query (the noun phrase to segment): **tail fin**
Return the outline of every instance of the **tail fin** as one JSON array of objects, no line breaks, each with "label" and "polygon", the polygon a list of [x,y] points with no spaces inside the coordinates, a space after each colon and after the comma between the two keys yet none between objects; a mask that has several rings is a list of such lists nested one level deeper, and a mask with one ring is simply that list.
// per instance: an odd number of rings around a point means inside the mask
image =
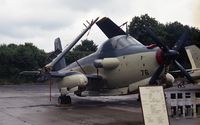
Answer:
[{"label": "tail fin", "polygon": [[[54,42],[55,52],[55,53],[59,53],[57,55],[62,52],[62,47],[60,38],[56,38]],[[65,67],[66,67],[66,65],[65,58],[63,58],[54,66],[54,70],[56,71],[61,69]]]},{"label": "tail fin", "polygon": [[200,50],[196,45],[193,45],[185,47],[187,54],[191,64],[192,68],[193,69],[200,68]]}]

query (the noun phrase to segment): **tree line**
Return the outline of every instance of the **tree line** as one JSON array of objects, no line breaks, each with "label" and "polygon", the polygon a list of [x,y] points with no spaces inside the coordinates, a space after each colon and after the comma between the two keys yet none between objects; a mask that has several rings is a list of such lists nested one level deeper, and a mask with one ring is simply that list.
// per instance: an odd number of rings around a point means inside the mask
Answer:
[{"label": "tree line", "polygon": [[[12,44],[7,45],[3,44],[4,45],[0,45],[0,84],[5,83],[13,82],[17,83],[22,82],[27,82],[35,80],[35,77],[33,76],[20,77],[19,73],[23,71],[27,71],[38,70],[46,65],[49,61],[48,59],[49,53],[46,53],[45,51],[38,48],[31,43],[25,43],[24,45],[20,45]],[[86,40],[88,39],[81,41],[81,44],[72,49],[72,51],[67,54],[65,58],[66,60],[66,64],[69,64],[80,58],[81,58],[90,54],[97,50],[97,47],[92,40]]]},{"label": "tree line", "polygon": [[[48,55],[45,51],[38,48],[31,43],[26,43],[23,45],[17,45],[13,44],[5,45],[0,45],[0,84],[1,82],[10,81],[16,81],[16,79],[18,75],[21,71],[33,70],[37,70],[42,67],[46,64],[48,59]],[[154,43],[153,39],[147,34],[145,27],[150,27],[162,41],[163,42],[170,47],[172,47],[177,41],[184,31],[188,31],[190,37],[188,41],[187,45],[191,44],[195,44],[199,46],[200,48],[200,30],[194,27],[191,27],[187,25],[184,25],[178,22],[174,22],[165,24],[159,22],[154,18],[150,17],[150,16],[146,14],[139,16],[133,17],[127,29],[129,34],[145,45],[148,45]],[[66,63],[69,64],[79,59],[92,53],[97,50],[97,45],[92,41],[94,40],[86,40],[88,39],[81,41],[81,44],[76,46],[66,55],[65,60],[66,58]],[[180,62],[185,62],[185,67],[189,67],[188,59],[186,58],[184,48],[181,53],[183,54],[179,57]]]},{"label": "tree line", "polygon": [[13,44],[5,45],[0,45],[0,82],[6,82],[15,81],[18,75],[21,71],[28,70],[36,70],[42,66],[43,66],[47,57],[46,53],[42,50],[41,50],[36,47],[31,43],[26,43],[23,45],[17,45]]},{"label": "tree line", "polygon": [[146,27],[148,27],[155,32],[155,33],[164,43],[170,47],[172,47],[177,41],[184,32],[187,31],[190,37],[189,37],[187,45],[188,44],[195,44],[199,46],[200,46],[200,31],[198,28],[187,26],[189,25],[184,25],[176,21],[165,24],[159,22],[154,18],[150,17],[150,16],[146,14],[139,17],[139,16],[134,17],[130,23],[128,27],[128,33],[135,38],[145,45],[150,45],[148,44],[154,43],[153,40],[148,34],[146,30]]}]

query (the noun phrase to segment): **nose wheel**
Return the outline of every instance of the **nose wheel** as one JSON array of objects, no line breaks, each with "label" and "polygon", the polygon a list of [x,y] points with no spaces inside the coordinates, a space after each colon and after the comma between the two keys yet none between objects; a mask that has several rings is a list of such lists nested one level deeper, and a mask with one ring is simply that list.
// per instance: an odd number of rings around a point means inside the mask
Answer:
[{"label": "nose wheel", "polygon": [[71,97],[66,95],[62,95],[58,97],[58,104],[71,104]]}]

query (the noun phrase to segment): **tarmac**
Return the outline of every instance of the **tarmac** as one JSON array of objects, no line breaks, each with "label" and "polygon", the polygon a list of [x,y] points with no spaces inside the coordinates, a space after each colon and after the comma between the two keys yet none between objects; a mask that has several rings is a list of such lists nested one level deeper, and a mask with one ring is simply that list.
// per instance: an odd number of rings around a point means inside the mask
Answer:
[{"label": "tarmac", "polygon": [[[30,85],[26,84],[24,85],[0,85],[0,125],[144,125],[140,103],[137,100],[138,95],[116,96],[111,96],[89,97],[78,97],[72,94],[70,95],[72,99],[72,105],[57,105],[57,97],[60,96],[55,84],[52,88],[52,97],[50,102],[49,93],[49,88],[48,84],[32,84]],[[195,119],[170,119],[171,125],[184,125],[188,124],[193,125],[200,125],[200,118]]]}]

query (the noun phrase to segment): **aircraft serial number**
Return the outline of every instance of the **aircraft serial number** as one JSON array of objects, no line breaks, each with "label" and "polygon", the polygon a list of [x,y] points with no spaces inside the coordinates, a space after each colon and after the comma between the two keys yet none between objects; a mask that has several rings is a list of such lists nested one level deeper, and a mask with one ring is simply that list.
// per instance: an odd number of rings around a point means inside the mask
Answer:
[{"label": "aircraft serial number", "polygon": [[141,71],[141,75],[144,76],[148,76],[149,75],[149,71],[146,69],[142,70],[139,71]]}]

